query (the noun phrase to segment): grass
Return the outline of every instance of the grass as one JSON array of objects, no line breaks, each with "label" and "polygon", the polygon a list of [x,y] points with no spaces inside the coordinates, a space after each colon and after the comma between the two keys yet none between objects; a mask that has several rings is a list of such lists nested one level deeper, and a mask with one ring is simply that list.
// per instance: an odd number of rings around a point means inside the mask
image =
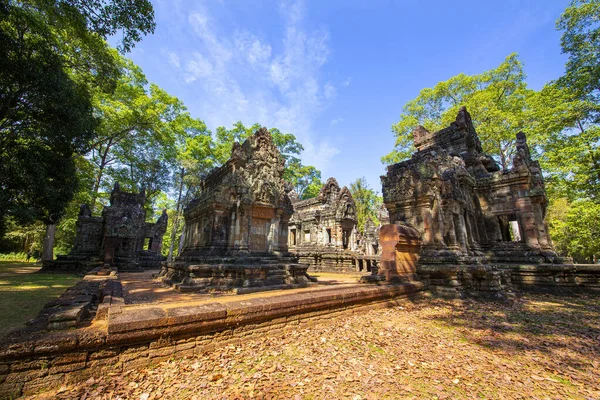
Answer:
[{"label": "grass", "polygon": [[75,275],[65,274],[39,273],[40,266],[30,263],[0,261],[0,338],[12,330],[21,327],[29,320],[35,317],[43,308],[48,301],[59,296],[69,287],[75,284],[79,277]]}]

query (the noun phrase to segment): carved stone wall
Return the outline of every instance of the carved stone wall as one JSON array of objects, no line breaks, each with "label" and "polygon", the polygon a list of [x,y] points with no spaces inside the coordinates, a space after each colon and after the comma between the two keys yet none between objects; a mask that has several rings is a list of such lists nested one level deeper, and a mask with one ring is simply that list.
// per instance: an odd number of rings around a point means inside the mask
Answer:
[{"label": "carved stone wall", "polygon": [[172,284],[180,290],[193,290],[207,288],[255,287],[281,285],[304,285],[308,283],[306,273],[307,265],[300,264],[288,253],[288,223],[293,211],[283,178],[285,162],[267,129],[261,127],[241,145],[235,142],[232,149],[231,158],[222,166],[211,171],[201,183],[198,197],[192,201],[184,211],[185,223],[184,240],[182,252],[173,262],[164,265],[161,274],[163,281]]},{"label": "carved stone wall", "polygon": [[542,174],[539,163],[531,159],[524,132],[517,135],[516,150],[512,168],[502,171],[492,157],[484,153],[468,112],[464,107],[459,112],[455,122],[445,129],[432,133],[419,126],[414,133],[414,141],[417,151],[410,160],[389,166],[386,175],[382,177],[384,203],[389,212],[391,223],[399,222],[411,225],[421,232],[423,243],[419,265],[476,265],[500,263],[558,263],[563,261],[554,251],[544,220],[547,202]]},{"label": "carved stone wall", "polygon": [[56,261],[46,262],[43,268],[52,269],[74,269],[84,271],[100,264],[108,264],[124,269],[155,268],[159,267],[164,258],[161,254],[162,242],[166,230],[168,217],[165,209],[155,224],[145,222],[146,216],[144,205],[146,197],[144,191],[137,194],[122,191],[118,183],[116,183],[111,194],[109,206],[105,207],[100,217],[93,216],[88,205],[81,205],[77,223],[77,233],[73,249],[67,256],[58,256]]},{"label": "carved stone wall", "polygon": [[371,269],[371,260],[363,262],[361,255],[376,255],[376,250],[366,253],[360,252],[361,247],[360,236],[356,229],[357,220],[355,204],[351,194],[347,187],[340,188],[335,178],[329,178],[322,188],[318,196],[305,200],[297,200],[297,196],[293,196],[293,205],[294,213],[289,222],[288,245],[290,250],[299,256],[300,260],[310,264],[313,271],[350,272]]},{"label": "carved stone wall", "polygon": [[186,222],[184,243],[180,259],[192,258],[196,256],[213,255],[234,255],[238,253],[273,254],[287,252],[287,224],[292,212],[291,202],[286,192],[283,179],[284,162],[268,131],[263,127],[242,144],[235,143],[233,147],[231,157],[224,165],[214,170],[202,181],[199,196],[190,203],[184,212]]}]

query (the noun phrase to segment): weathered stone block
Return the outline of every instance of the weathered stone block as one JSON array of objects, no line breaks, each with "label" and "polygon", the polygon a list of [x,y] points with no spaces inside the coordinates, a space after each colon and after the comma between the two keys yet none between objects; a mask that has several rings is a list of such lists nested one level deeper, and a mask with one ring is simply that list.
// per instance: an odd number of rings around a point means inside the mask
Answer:
[{"label": "weathered stone block", "polygon": [[49,371],[50,375],[58,374],[59,373],[63,373],[80,370],[85,368],[86,366],[86,362],[84,361],[85,362],[80,362],[74,363],[55,366],[51,367]]},{"label": "weathered stone block", "polygon": [[79,363],[87,361],[87,352],[77,352],[75,353],[70,353],[63,355],[55,357],[52,361],[52,366],[56,366],[68,364]]},{"label": "weathered stone block", "polygon": [[150,349],[148,355],[151,358],[168,356],[174,354],[176,350],[176,346],[166,346],[168,347],[163,347],[156,349]]}]

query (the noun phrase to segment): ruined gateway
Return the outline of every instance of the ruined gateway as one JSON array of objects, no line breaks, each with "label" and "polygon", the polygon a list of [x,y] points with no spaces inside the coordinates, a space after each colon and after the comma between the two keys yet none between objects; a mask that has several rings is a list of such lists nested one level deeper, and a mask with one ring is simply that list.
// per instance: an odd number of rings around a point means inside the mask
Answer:
[{"label": "ruined gateway", "polygon": [[267,129],[261,128],[242,144],[234,143],[230,159],[222,166],[213,170],[201,183],[199,196],[190,203],[184,212],[185,220],[184,244],[181,254],[172,262],[164,263],[159,278],[179,290],[226,289],[235,288],[294,287],[305,286],[310,283],[307,273],[308,265],[299,263],[288,251],[288,223],[293,211],[292,204],[287,192],[283,176],[285,162]]},{"label": "ruined gateway", "polygon": [[310,264],[312,271],[348,272],[361,271],[371,271],[372,264],[376,264],[377,257],[368,257],[377,255],[377,249],[372,249],[376,244],[377,229],[371,219],[366,235],[360,235],[356,228],[357,224],[356,206],[349,189],[345,185],[342,189],[334,178],[329,178],[316,197],[304,200],[298,200],[296,195],[292,197],[293,215],[289,222],[288,244],[290,251],[297,255],[301,261]]},{"label": "ruined gateway", "polygon": [[85,272],[92,268],[106,264],[125,270],[137,270],[145,268],[158,268],[164,259],[161,253],[163,237],[166,231],[168,219],[165,209],[155,224],[146,222],[146,212],[144,208],[146,198],[144,190],[139,194],[121,191],[119,184],[115,183],[110,198],[110,205],[104,208],[101,216],[93,216],[87,203],[81,206],[76,226],[77,230],[74,246],[69,255],[59,255],[55,261],[44,262],[44,268],[50,270],[74,270]]},{"label": "ruined gateway", "polygon": [[386,175],[382,176],[383,196],[392,224],[397,223],[413,227],[420,233],[422,242],[419,256],[417,272],[435,290],[448,293],[462,290],[500,292],[510,285],[510,274],[501,269],[502,265],[523,264],[549,264],[565,262],[554,251],[544,220],[547,202],[539,163],[531,159],[525,133],[518,133],[512,168],[502,171],[493,158],[484,153],[468,112],[464,107],[459,111],[455,123],[433,134],[419,126],[414,132],[414,144],[417,150],[409,160],[389,166]]}]

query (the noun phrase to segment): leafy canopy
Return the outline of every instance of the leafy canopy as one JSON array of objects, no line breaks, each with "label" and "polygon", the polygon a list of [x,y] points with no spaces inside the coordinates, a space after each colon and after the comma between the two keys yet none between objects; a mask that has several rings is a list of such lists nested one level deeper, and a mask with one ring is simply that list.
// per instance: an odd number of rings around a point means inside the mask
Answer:
[{"label": "leafy canopy", "polygon": [[477,75],[459,74],[430,88],[423,89],[416,98],[405,104],[399,121],[392,126],[396,139],[395,150],[382,158],[382,163],[389,164],[408,159],[414,150],[412,132],[420,125],[431,131],[439,130],[453,122],[461,106],[466,106],[473,118],[473,122],[479,134],[485,151],[490,154],[496,156],[504,168],[508,166],[512,153],[516,133],[528,127],[527,99],[532,93],[526,86],[523,67],[516,54],[511,54],[496,68]]},{"label": "leafy canopy", "polygon": [[357,215],[357,228],[360,232],[364,233],[365,224],[368,219],[371,219],[376,225],[380,223],[377,217],[377,209],[381,206],[382,200],[373,189],[370,188],[365,178],[362,177],[351,183],[349,189],[355,202],[355,204]]}]

